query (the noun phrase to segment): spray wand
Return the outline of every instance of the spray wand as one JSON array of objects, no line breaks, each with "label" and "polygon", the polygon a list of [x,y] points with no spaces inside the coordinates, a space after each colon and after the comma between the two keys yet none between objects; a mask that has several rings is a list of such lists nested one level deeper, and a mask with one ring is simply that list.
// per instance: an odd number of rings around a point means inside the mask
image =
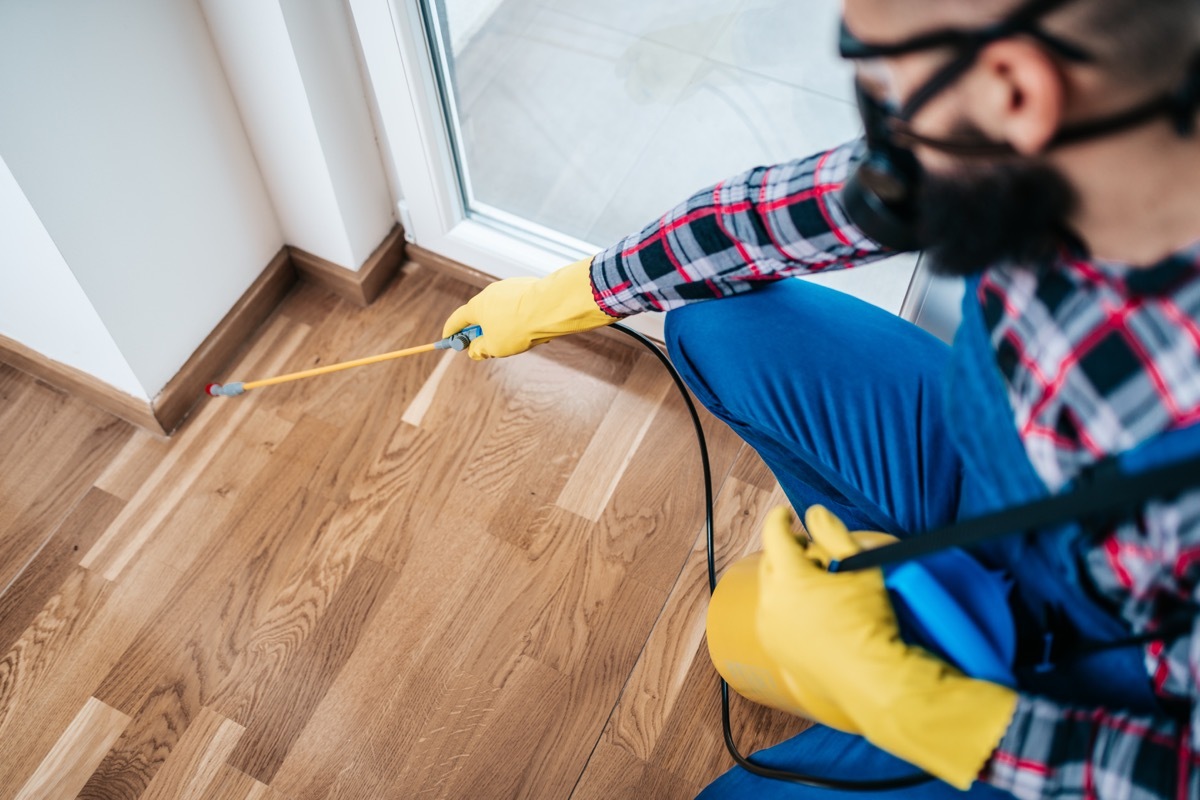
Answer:
[{"label": "spray wand", "polygon": [[211,383],[206,386],[206,393],[211,396],[223,396],[230,397],[240,395],[252,389],[313,377],[343,370],[372,364],[435,350],[448,350],[461,351],[466,349],[471,341],[482,335],[482,328],[478,325],[468,327],[437,342],[382,354],[324,366],[264,379],[226,384]]}]

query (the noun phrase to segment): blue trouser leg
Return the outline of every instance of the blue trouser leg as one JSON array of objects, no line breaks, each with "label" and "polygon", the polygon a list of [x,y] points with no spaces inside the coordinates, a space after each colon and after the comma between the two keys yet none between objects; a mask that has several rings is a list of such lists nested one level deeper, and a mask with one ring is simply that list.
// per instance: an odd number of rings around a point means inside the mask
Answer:
[{"label": "blue trouser leg", "polygon": [[[670,356],[701,403],[730,426],[764,458],[798,513],[817,502],[830,508],[852,528],[882,530],[901,536],[943,525],[957,516],[962,466],[945,429],[941,383],[949,349],[941,342],[908,322],[844,294],[802,281],[786,280],[746,295],[684,307],[667,314],[666,335]],[[756,755],[764,763],[836,778],[883,778],[910,774],[914,769],[856,737],[820,726]],[[759,778],[735,767],[709,786],[700,798],[848,798],[857,794],[816,789]],[[886,794],[890,797],[948,798],[962,794],[940,781]],[[970,794],[978,799],[1009,796],[986,786],[977,786]]]},{"label": "blue trouser leg", "polygon": [[809,504],[824,503],[852,528],[880,530],[899,535],[926,530],[954,519],[958,508],[961,462],[945,431],[941,383],[950,348],[913,324],[847,295],[803,281],[786,280],[745,295],[682,307],[666,315],[666,338],[671,358],[699,400],[754,447],[773,471],[795,509],[802,514]]}]

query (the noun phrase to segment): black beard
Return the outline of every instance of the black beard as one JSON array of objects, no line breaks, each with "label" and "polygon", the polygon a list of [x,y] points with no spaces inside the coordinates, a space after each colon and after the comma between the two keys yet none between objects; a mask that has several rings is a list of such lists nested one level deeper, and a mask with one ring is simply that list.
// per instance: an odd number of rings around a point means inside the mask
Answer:
[{"label": "black beard", "polygon": [[1066,222],[1078,203],[1076,191],[1060,173],[1047,166],[1008,163],[965,166],[951,175],[924,174],[917,195],[919,231],[935,275],[971,276],[997,264],[1033,267],[1043,264],[1057,254],[1063,246],[1078,245]]}]

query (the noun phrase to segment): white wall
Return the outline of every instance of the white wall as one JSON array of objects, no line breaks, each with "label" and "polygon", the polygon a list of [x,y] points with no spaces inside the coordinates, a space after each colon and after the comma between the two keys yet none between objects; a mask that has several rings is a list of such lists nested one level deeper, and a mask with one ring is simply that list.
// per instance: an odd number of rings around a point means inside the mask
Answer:
[{"label": "white wall", "polygon": [[4,256],[0,261],[0,334],[16,340],[61,363],[88,372],[126,393],[142,400],[149,399],[98,315],[30,205],[4,162],[0,159],[0,251]]},{"label": "white wall", "polygon": [[345,8],[336,0],[258,0],[199,0],[226,70],[288,243],[347,268],[358,269],[391,229],[395,219]]},{"label": "white wall", "polygon": [[347,8],[340,1],[284,0],[281,4],[304,81],[312,114],[332,178],[341,214],[353,250],[352,261],[343,264],[357,270],[394,226],[393,202],[386,181],[376,134],[367,102],[364,77],[360,69]]},{"label": "white wall", "polygon": [[[282,235],[199,7],[189,0],[109,0],[0,3],[0,154],[146,394],[153,397],[169,380],[283,245]],[[52,292],[52,281],[37,277],[24,290]],[[100,366],[89,363],[85,370],[98,375]]]}]

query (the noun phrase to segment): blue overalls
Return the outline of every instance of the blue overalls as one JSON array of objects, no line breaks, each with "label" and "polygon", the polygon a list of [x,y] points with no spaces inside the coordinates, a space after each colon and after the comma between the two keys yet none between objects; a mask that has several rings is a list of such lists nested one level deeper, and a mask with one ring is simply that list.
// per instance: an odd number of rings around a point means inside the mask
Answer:
[{"label": "blue overalls", "polygon": [[[952,349],[910,323],[844,294],[802,281],[784,280],[746,295],[674,309],[666,318],[669,354],[698,398],[760,453],[797,511],[819,502],[838,514],[850,528],[880,530],[902,536],[1047,496],[1047,489],[1031,465],[1019,439],[972,282],[968,283],[961,326]],[[1012,603],[1018,641],[1018,688],[1059,702],[1163,714],[1152,692],[1140,645],[1105,651],[1047,668],[1035,666],[1051,634],[1051,654],[1068,652],[1081,642],[1117,641],[1132,635],[1125,625],[1093,600],[1080,580],[1077,554],[1086,547],[1088,534],[1075,525],[1032,537],[1017,535],[979,547],[971,553],[987,567],[1006,573],[1015,584]],[[836,778],[865,779],[911,775],[915,769],[854,736],[817,726],[754,757],[765,765]],[[733,798],[961,797],[962,793],[939,781],[880,794],[817,789],[760,778],[736,767],[709,785],[700,799]],[[1147,441],[1133,457],[1141,470],[1167,457],[1200,451],[1200,426]],[[1011,795],[978,783],[967,794],[980,800]]]}]

